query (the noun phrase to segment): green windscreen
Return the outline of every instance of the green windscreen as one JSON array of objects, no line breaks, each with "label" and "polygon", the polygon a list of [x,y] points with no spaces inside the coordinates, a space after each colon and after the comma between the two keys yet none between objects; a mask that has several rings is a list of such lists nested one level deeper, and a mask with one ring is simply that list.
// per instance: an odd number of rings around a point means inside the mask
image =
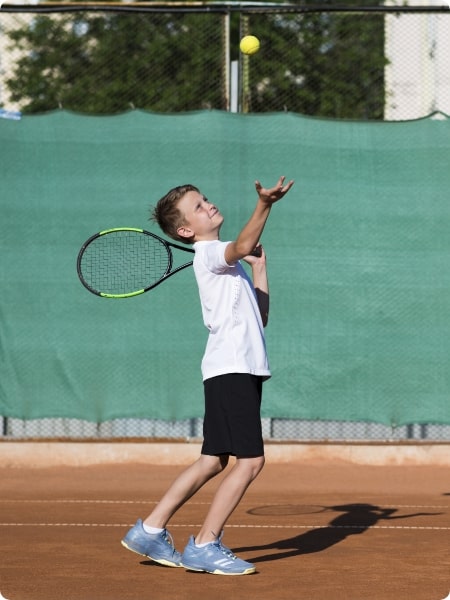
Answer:
[{"label": "green windscreen", "polygon": [[[186,419],[204,414],[200,363],[207,337],[192,269],[183,270],[150,292],[130,299],[101,299],[89,293],[78,280],[75,263],[80,245],[96,231],[123,226],[140,227],[160,233],[148,220],[149,208],[172,186],[193,182],[226,215],[221,239],[232,239],[250,216],[256,199],[254,180],[271,187],[281,174],[296,181],[294,188],[272,211],[262,239],[268,256],[271,304],[267,343],[273,377],[264,387],[263,417],[364,421],[398,425],[409,423],[450,423],[450,121],[431,119],[394,123],[344,122],[314,119],[291,114],[240,115],[210,111],[177,115],[159,115],[136,111],[113,117],[82,116],[63,111],[11,121],[0,118],[1,287],[0,306],[0,415],[20,418],[67,417],[99,422],[116,418]],[[175,252],[175,263],[184,262],[188,254]]]}]

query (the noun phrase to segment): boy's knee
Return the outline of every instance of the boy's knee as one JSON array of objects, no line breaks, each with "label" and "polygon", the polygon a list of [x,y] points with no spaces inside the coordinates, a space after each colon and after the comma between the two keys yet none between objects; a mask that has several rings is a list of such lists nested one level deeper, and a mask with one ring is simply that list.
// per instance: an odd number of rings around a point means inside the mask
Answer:
[{"label": "boy's knee", "polygon": [[258,456],[255,460],[256,462],[255,466],[256,470],[255,478],[258,475],[263,468],[265,464],[265,457],[263,456],[259,457]]},{"label": "boy's knee", "polygon": [[226,467],[228,463],[229,456],[225,455],[213,456],[205,455],[201,455],[201,459],[203,468],[209,472],[209,476],[213,477],[221,473]]},{"label": "boy's knee", "polygon": [[265,462],[265,456],[261,456],[257,457],[244,459],[241,459],[241,465],[246,467],[248,471],[249,477],[250,481],[251,480],[255,479],[260,472],[264,466]]}]

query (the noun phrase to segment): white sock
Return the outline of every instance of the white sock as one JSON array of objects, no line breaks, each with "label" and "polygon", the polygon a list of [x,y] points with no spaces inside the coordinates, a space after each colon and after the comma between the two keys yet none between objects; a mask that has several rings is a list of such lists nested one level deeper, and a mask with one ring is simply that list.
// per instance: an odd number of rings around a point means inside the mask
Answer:
[{"label": "white sock", "polygon": [[151,534],[158,534],[164,531],[164,528],[157,528],[149,526],[144,523],[142,525],[145,532]]},{"label": "white sock", "polygon": [[212,542],[209,542],[200,544],[195,543],[195,547],[200,548],[202,548],[206,546]]}]

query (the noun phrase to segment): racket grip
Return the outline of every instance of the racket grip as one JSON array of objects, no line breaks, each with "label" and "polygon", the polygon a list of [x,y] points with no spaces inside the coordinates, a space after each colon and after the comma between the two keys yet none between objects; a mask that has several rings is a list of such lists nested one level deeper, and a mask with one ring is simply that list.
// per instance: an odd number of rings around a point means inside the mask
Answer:
[{"label": "racket grip", "polygon": [[261,257],[262,253],[262,249],[261,245],[257,245],[250,253],[251,256],[257,257]]}]

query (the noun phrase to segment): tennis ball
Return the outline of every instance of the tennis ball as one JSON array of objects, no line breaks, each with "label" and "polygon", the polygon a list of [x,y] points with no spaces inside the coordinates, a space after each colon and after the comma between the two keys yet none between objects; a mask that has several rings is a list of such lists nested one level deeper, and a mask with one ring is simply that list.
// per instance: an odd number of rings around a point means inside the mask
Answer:
[{"label": "tennis ball", "polygon": [[258,38],[252,35],[247,35],[242,38],[240,42],[240,48],[241,52],[247,55],[252,55],[258,52],[260,48],[260,42]]}]

